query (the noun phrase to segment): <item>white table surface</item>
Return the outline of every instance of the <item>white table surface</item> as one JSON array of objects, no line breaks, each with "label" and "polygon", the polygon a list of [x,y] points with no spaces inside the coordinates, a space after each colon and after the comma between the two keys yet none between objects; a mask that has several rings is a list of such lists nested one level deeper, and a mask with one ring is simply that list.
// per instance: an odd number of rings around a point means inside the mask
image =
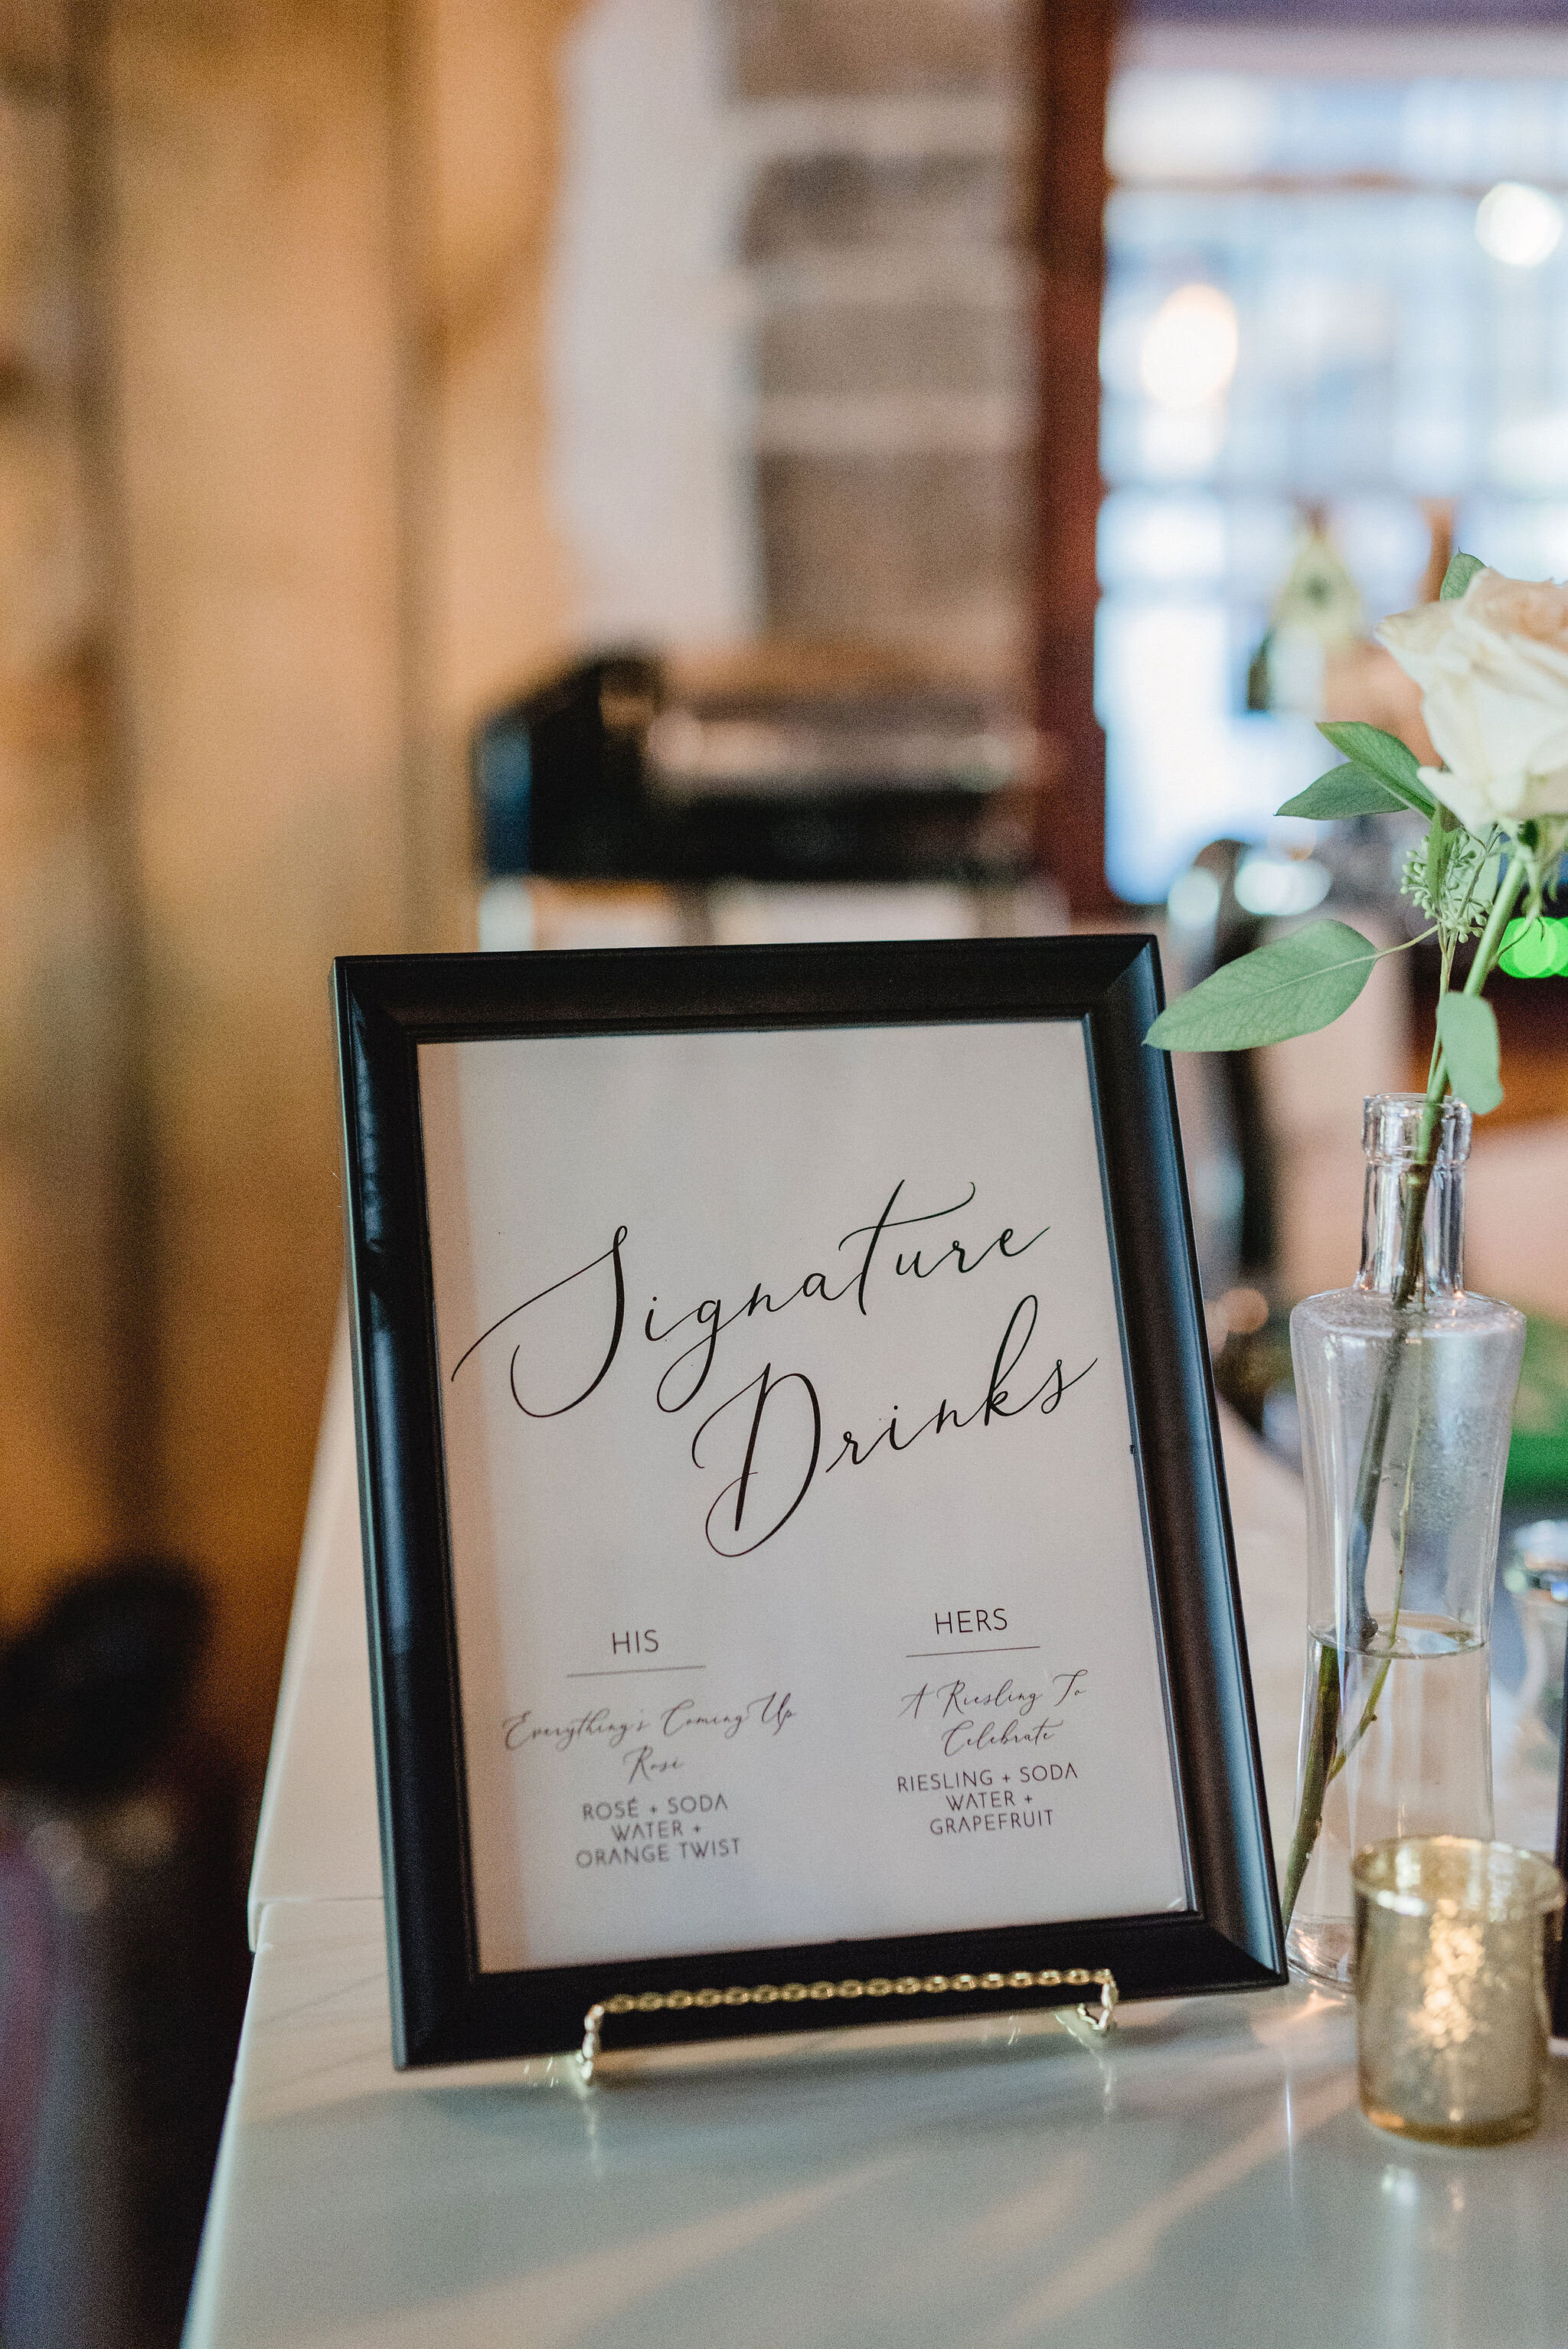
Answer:
[{"label": "white table surface", "polygon": [[[1402,2144],[1365,2124],[1356,2108],[1349,2009],[1303,1989],[1125,2008],[1110,2041],[1089,2052],[1039,2016],[860,2032],[607,2061],[603,2085],[583,2093],[567,2059],[398,2075],[392,2070],[350,1408],[341,1347],[329,1392],[253,1883],[253,1984],[185,2341],[192,2349],[683,2349],[701,2342],[773,2349],[941,2349],[1036,2343],[1086,2349],[1191,2342],[1208,2349],[1467,2344],[1491,2349],[1561,2349],[1568,2341],[1568,2236],[1560,2216],[1568,2143],[1568,2069],[1554,2061],[1543,2132],[1524,2146],[1467,2154]],[[1228,1419],[1226,1454],[1275,1840],[1288,1834],[1304,1638],[1301,1495],[1296,1481]]]}]

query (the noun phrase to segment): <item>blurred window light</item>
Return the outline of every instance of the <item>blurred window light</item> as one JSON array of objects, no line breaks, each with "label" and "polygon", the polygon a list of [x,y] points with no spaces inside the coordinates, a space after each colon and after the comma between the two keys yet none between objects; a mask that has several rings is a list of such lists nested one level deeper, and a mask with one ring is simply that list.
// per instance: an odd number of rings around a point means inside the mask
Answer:
[{"label": "blurred window light", "polygon": [[1261,290],[1260,344],[1276,371],[1306,378],[1379,360],[1393,348],[1396,338],[1394,305],[1387,285],[1323,267],[1285,264]]},{"label": "blurred window light", "polygon": [[[1222,836],[1311,859],[1313,836],[1287,841],[1273,812],[1323,770],[1323,745],[1304,716],[1247,708],[1249,678],[1306,515],[1321,516],[1372,617],[1409,606],[1420,593],[1436,525],[1494,566],[1522,576],[1568,575],[1568,65],[1460,73],[1415,44],[1375,72],[1333,78],[1266,58],[1202,77],[1180,65],[1172,39],[1160,66],[1143,54],[1118,78],[1112,104],[1101,397],[1102,507],[1097,702],[1108,735],[1107,867],[1114,889],[1140,903],[1161,901],[1205,843]],[[1478,197],[1514,191],[1510,252],[1524,254],[1522,221],[1544,251],[1529,265],[1501,266],[1479,230]]]},{"label": "blurred window light", "polygon": [[1406,484],[1416,493],[1427,495],[1454,495],[1460,492],[1473,474],[1473,434],[1469,419],[1461,412],[1422,413],[1413,409],[1394,420],[1388,467],[1394,480]]},{"label": "blurred window light", "polygon": [[1118,77],[1112,89],[1107,121],[1106,157],[1111,174],[1123,181],[1224,177],[1251,172],[1264,165],[1274,128],[1276,96],[1271,85],[1255,77],[1186,72],[1174,74],[1132,69]]},{"label": "blurred window light", "polygon": [[1239,351],[1238,318],[1234,302],[1219,287],[1200,281],[1181,286],[1166,298],[1145,332],[1140,356],[1140,378],[1144,389],[1161,406],[1179,411],[1201,409],[1223,395],[1234,377]]},{"label": "blurred window light", "polygon": [[1549,71],[1530,79],[1520,75],[1310,78],[1288,70],[1208,71],[1140,64],[1124,68],[1112,86],[1105,151],[1111,175],[1126,185],[1284,175],[1316,180],[1392,172],[1439,187],[1505,180],[1549,182],[1568,175],[1568,115],[1561,81]]},{"label": "blurred window light", "polygon": [[1489,443],[1487,470],[1491,480],[1500,486],[1537,492],[1568,490],[1568,410],[1560,409],[1513,419],[1498,427]]},{"label": "blurred window light", "polygon": [[1227,551],[1230,558],[1229,586],[1233,596],[1250,607],[1264,609],[1274,596],[1293,561],[1300,533],[1300,512],[1285,496],[1231,495],[1225,502]]},{"label": "blurred window light", "polygon": [[1514,577],[1568,579],[1568,502],[1544,501],[1525,502],[1509,498],[1484,495],[1468,502],[1465,519],[1465,543],[1484,544],[1493,566]]},{"label": "blurred window light", "polygon": [[1310,860],[1287,857],[1265,849],[1254,849],[1241,860],[1235,875],[1234,895],[1244,910],[1261,917],[1284,917],[1300,915],[1321,904],[1331,887],[1331,876],[1325,866]]},{"label": "blurred window light", "polygon": [[1493,259],[1519,269],[1535,269],[1551,256],[1562,239],[1564,222],[1561,207],[1545,191],[1522,182],[1504,181],[1492,187],[1478,204],[1475,219],[1475,235],[1482,247]]},{"label": "blurred window light", "polygon": [[1143,298],[1119,301],[1109,297],[1103,308],[1099,347],[1099,370],[1102,383],[1112,391],[1136,397],[1141,388],[1140,369],[1141,348],[1150,321],[1150,305]]},{"label": "blurred window light", "polygon": [[1213,496],[1125,491],[1112,493],[1102,505],[1099,520],[1099,573],[1102,584],[1147,586],[1212,585],[1223,582],[1227,566],[1226,520],[1223,505]]},{"label": "blurred window light", "polygon": [[[1113,890],[1136,904],[1150,905],[1167,896],[1172,880],[1206,844],[1221,837],[1259,842],[1283,833],[1274,811],[1325,770],[1324,743],[1312,722],[1301,719],[1235,714],[1224,671],[1206,666],[1195,679],[1186,703],[1161,724],[1160,709],[1124,671],[1099,687],[1107,739],[1107,870]],[[1120,626],[1130,616],[1123,598],[1101,605],[1101,635],[1121,636],[1120,652],[1135,658],[1137,639]],[[1179,623],[1184,616],[1178,610],[1165,616]]]},{"label": "blurred window light", "polygon": [[1329,535],[1361,589],[1368,615],[1377,616],[1399,609],[1408,599],[1426,565],[1430,549],[1430,525],[1422,510],[1407,497],[1387,491],[1335,500],[1328,520]]},{"label": "blurred window light", "polygon": [[1324,744],[1311,722],[1233,716],[1234,650],[1226,605],[1215,595],[1187,592],[1153,598],[1112,593],[1100,604],[1097,631],[1096,698],[1108,745],[1108,871],[1113,888],[1131,901],[1149,905],[1166,896],[1172,880],[1206,843],[1221,835],[1259,842],[1274,831],[1274,810],[1324,771]]},{"label": "blurred window light", "polygon": [[[1226,617],[1222,605],[1210,595],[1199,599],[1168,597],[1144,603],[1119,596],[1102,605],[1098,674],[1108,698],[1102,716],[1124,717],[1130,707],[1139,709],[1149,732],[1168,741],[1190,728],[1202,727],[1222,714],[1227,668]],[[1189,764],[1189,754],[1173,746],[1170,756],[1181,766]],[[1191,756],[1201,774],[1203,754],[1195,750]]]},{"label": "blurred window light", "polygon": [[1221,456],[1226,440],[1224,414],[1216,403],[1201,409],[1179,409],[1152,407],[1140,418],[1137,442],[1139,468],[1151,481],[1187,481],[1209,474]]}]

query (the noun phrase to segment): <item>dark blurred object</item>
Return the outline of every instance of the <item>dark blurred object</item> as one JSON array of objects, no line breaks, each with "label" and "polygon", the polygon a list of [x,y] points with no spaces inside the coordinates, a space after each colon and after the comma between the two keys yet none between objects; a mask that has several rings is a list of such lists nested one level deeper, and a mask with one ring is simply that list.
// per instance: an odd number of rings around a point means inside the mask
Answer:
[{"label": "dark blurred object", "polygon": [[[1266,1317],[1253,1328],[1230,1328],[1222,1335],[1212,1331],[1215,1388],[1254,1431],[1268,1437],[1279,1432],[1276,1412],[1274,1431],[1270,1429],[1271,1400],[1283,1390],[1294,1393],[1288,1321],[1285,1314],[1270,1312],[1257,1290],[1231,1292],[1236,1296],[1257,1297]],[[1228,1300],[1222,1299],[1222,1311]]]},{"label": "dark blurred object", "polygon": [[1253,1429],[1274,1444],[1270,1425],[1271,1407],[1283,1392],[1294,1393],[1287,1315],[1272,1308],[1269,1299],[1256,1287],[1240,1283],[1206,1300],[1204,1309],[1215,1384],[1218,1392]]},{"label": "dark blurred object", "polygon": [[52,1599],[36,1623],[0,1653],[0,1783],[69,1798],[100,1796],[123,1789],[143,1774],[167,1741],[189,1696],[208,1630],[208,1604],[198,1577],[179,1561],[146,1556],[79,1575]]},{"label": "dark blurred object", "polygon": [[0,1655],[0,2336],[9,2349],[168,2349],[180,2337],[242,2012],[246,1973],[235,1770],[222,1744],[194,1725],[191,1707],[210,1615],[201,1578],[174,1558],[135,1557],[76,1575]]},{"label": "dark blurred object", "polygon": [[54,1990],[58,1968],[55,1913],[46,1875],[19,1837],[8,1835],[0,1813],[0,2320],[4,2319],[11,2259],[31,2185],[45,2095]]},{"label": "dark blurred object", "polygon": [[486,875],[665,882],[995,882],[1019,879],[1029,868],[1038,788],[1037,739],[995,690],[844,667],[826,676],[804,660],[793,679],[762,665],[675,689],[665,664],[626,652],[581,663],[492,718],[479,730],[473,749],[480,859]]},{"label": "dark blurred object", "polygon": [[[1223,1287],[1236,1281],[1266,1287],[1274,1271],[1276,1249],[1275,1149],[1268,1123],[1258,1055],[1250,1050],[1201,1055],[1217,1143],[1236,1173],[1229,1246],[1218,1243],[1207,1249],[1206,1283],[1212,1267]],[[1191,988],[1263,943],[1265,918],[1237,895],[1238,876],[1252,853],[1243,843],[1223,838],[1204,847],[1171,893],[1172,944],[1180,959],[1182,987]]]},{"label": "dark blurred object", "polygon": [[[1488,1121],[1491,1130],[1522,1121],[1568,1116],[1568,1055],[1563,1047],[1568,1032],[1568,977],[1520,978],[1497,968],[1488,980],[1486,995],[1497,1019],[1506,1088],[1504,1101]],[[1412,987],[1412,1067],[1424,1066],[1435,1031],[1436,1011],[1443,977],[1437,944],[1422,938],[1405,957]],[[1473,944],[1456,955],[1453,985],[1460,985],[1473,957]],[[1557,912],[1568,911],[1568,895],[1558,895]]]}]

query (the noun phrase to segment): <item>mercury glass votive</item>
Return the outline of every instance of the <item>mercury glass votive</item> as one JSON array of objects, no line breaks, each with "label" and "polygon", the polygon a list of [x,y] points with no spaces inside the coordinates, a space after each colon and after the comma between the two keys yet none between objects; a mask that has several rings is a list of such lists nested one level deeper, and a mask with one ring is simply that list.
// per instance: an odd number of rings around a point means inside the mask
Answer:
[{"label": "mercury glass votive", "polygon": [[1526,2135],[1538,2126],[1564,1897],[1564,1882],[1554,1866],[1536,1853],[1466,1837],[1396,1838],[1364,1848],[1354,1859],[1356,1999],[1360,2102],[1369,2120],[1408,2137],[1454,2145],[1495,2145]]}]

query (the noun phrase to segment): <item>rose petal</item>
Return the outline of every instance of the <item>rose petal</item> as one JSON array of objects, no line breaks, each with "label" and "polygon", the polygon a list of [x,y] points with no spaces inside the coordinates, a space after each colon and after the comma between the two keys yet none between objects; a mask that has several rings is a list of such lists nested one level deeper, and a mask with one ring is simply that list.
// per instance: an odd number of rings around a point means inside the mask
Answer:
[{"label": "rose petal", "polygon": [[1568,657],[1568,590],[1551,582],[1515,581],[1495,572],[1484,571],[1477,574],[1461,602],[1461,610],[1503,634],[1557,648]]},{"label": "rose petal", "polygon": [[1422,716],[1445,768],[1420,770],[1428,787],[1474,832],[1485,832],[1494,822],[1514,825],[1529,818],[1568,816],[1568,588],[1551,582],[1516,581],[1485,569],[1476,574],[1461,598],[1419,606],[1385,621],[1374,633],[1422,689]]},{"label": "rose petal", "polygon": [[1485,791],[1497,762],[1480,720],[1480,697],[1474,678],[1462,675],[1438,678],[1423,698],[1423,714],[1434,746],[1448,769],[1465,778],[1470,787]]},{"label": "rose petal", "polygon": [[1425,686],[1432,670],[1432,661],[1452,626],[1459,606],[1458,602],[1429,604],[1385,619],[1372,633],[1418,684]]},{"label": "rose petal", "polygon": [[1468,830],[1483,834],[1496,819],[1490,813],[1484,798],[1463,777],[1447,770],[1423,766],[1418,770],[1421,780],[1435,797],[1449,807]]},{"label": "rose petal", "polygon": [[1542,641],[1497,630],[1476,619],[1460,619],[1450,633],[1440,657],[1450,664],[1460,661],[1491,667],[1518,680],[1521,689],[1542,689],[1556,693],[1568,686],[1568,652]]}]

